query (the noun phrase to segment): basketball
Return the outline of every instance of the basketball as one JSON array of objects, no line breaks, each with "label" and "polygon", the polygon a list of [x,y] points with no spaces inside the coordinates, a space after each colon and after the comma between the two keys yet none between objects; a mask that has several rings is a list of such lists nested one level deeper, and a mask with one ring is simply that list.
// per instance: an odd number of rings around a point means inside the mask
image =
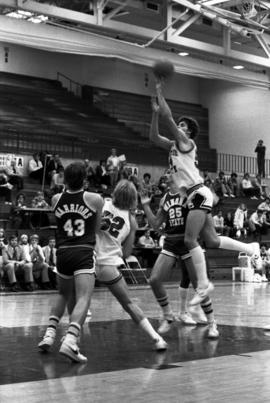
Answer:
[{"label": "basketball", "polygon": [[163,59],[154,63],[153,67],[152,67],[154,75],[158,78],[163,79],[167,79],[171,77],[174,73],[174,65],[169,61],[165,59]]}]

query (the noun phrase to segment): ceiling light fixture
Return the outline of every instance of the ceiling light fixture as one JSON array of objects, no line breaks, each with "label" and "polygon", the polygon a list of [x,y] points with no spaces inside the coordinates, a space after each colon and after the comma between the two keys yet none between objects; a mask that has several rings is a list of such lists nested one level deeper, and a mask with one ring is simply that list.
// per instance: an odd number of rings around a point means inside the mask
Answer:
[{"label": "ceiling light fixture", "polygon": [[244,69],[244,66],[240,65],[236,65],[232,67],[235,69],[238,70]]},{"label": "ceiling light fixture", "polygon": [[178,55],[184,57],[184,56],[188,56],[190,54],[187,52],[179,52]]}]

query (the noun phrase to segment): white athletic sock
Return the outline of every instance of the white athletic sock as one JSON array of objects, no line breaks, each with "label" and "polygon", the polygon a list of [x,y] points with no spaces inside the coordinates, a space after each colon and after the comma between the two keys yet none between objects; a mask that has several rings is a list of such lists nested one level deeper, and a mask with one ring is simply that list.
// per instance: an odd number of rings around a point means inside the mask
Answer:
[{"label": "white athletic sock", "polygon": [[179,313],[182,314],[186,312],[187,310],[187,304],[188,288],[183,288],[179,286]]},{"label": "white athletic sock", "polygon": [[189,251],[193,263],[196,279],[197,277],[197,288],[206,288],[209,282],[207,275],[207,270],[204,252],[203,252],[202,248],[198,245],[198,246],[194,248]]},{"label": "white athletic sock", "polygon": [[80,335],[81,326],[77,323],[75,322],[71,322],[69,325],[67,333],[65,337],[65,341],[72,343],[77,343],[78,339]]},{"label": "white athletic sock", "polygon": [[161,338],[160,337],[158,333],[156,332],[147,318],[145,318],[140,321],[139,325],[153,340],[157,340]]},{"label": "white athletic sock", "polygon": [[221,249],[232,250],[240,252],[244,252],[248,254],[248,255],[252,255],[253,253],[253,248],[252,244],[248,243],[241,242],[231,238],[230,237],[220,236],[219,239],[220,239],[220,243],[219,248]]}]

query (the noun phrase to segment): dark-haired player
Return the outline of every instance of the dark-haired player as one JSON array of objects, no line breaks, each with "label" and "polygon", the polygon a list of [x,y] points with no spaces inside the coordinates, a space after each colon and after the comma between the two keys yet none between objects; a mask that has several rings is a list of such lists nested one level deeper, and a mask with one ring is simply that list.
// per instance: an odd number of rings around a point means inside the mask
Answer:
[{"label": "dark-haired player", "polygon": [[60,194],[56,194],[52,199],[52,206],[57,222],[57,269],[59,281],[59,294],[49,317],[49,324],[42,341],[39,344],[39,348],[44,351],[48,351],[53,344],[55,339],[57,326],[64,313],[65,308],[67,305],[70,316],[70,321],[68,329],[60,348],[60,353],[66,356],[76,362],[86,362],[87,358],[80,353],[78,343],[81,327],[84,323],[94,287],[95,279],[95,254],[94,249],[96,241],[96,233],[100,225],[103,200],[100,195],[84,191],[83,187],[86,176],[85,165],[79,162],[74,162],[67,166],[64,172],[66,191]]},{"label": "dark-haired player", "polygon": [[[259,244],[257,243],[245,244],[227,237],[221,236],[217,236],[214,226],[211,211],[213,203],[213,196],[209,188],[204,185],[203,179],[200,175],[197,165],[197,148],[194,141],[199,132],[199,124],[192,118],[183,116],[179,118],[177,124],[174,120],[170,109],[162,93],[162,82],[157,79],[156,86],[157,103],[155,98],[152,99],[152,109],[153,111],[150,132],[150,140],[159,146],[169,151],[169,166],[175,181],[178,186],[181,193],[187,195],[187,203],[189,210],[186,226],[185,237],[185,243],[190,253],[197,279],[197,291],[193,299],[190,303],[192,305],[198,304],[210,293],[213,288],[213,284],[208,280],[205,259],[203,251],[198,241],[200,235],[205,242],[207,247],[227,249],[241,251],[245,252],[253,257],[254,262],[257,262],[257,266],[261,264]],[[165,121],[169,133],[173,135],[174,141],[164,137],[159,134],[159,113]]]},{"label": "dark-haired player", "polygon": [[149,196],[141,194],[141,202],[149,223],[156,231],[162,224],[166,224],[164,229],[165,235],[164,243],[160,253],[151,272],[151,276],[149,280],[152,290],[163,312],[163,319],[158,330],[159,334],[163,334],[170,330],[171,325],[174,320],[174,315],[171,308],[164,283],[175,263],[180,257],[182,262],[182,272],[181,281],[179,287],[179,294],[180,304],[179,319],[182,323],[188,325],[205,324],[209,324],[208,333],[208,338],[217,338],[219,334],[214,316],[211,299],[207,295],[201,303],[201,307],[207,317],[205,318],[201,309],[197,312],[198,322],[193,319],[187,308],[187,303],[188,289],[191,281],[195,290],[196,288],[196,280],[193,274],[193,267],[190,254],[184,243],[185,228],[188,211],[186,204],[187,196],[182,196],[174,182],[169,170],[166,175],[166,179],[169,189],[162,198],[156,216],[152,213]]}]

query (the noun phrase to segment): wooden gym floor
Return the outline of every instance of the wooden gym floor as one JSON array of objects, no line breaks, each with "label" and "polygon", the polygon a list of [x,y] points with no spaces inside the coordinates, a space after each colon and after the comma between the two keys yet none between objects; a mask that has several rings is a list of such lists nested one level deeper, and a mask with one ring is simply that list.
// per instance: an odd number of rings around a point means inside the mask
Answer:
[{"label": "wooden gym floor", "polygon": [[[37,350],[37,345],[46,327],[51,302],[55,301],[55,293],[0,294],[0,403],[18,403],[61,402],[65,403],[90,402],[130,403],[137,402],[158,403],[175,402],[179,403],[230,402],[270,402],[270,333],[262,329],[270,323],[270,285],[263,283],[233,283],[224,281],[216,283],[213,295],[213,303],[220,333],[219,340],[210,340],[206,338],[207,327],[203,326],[184,326],[177,322],[165,337],[170,346],[166,353],[158,353],[152,350],[152,343],[133,323],[106,289],[96,289],[91,305],[92,319],[85,323],[81,340],[81,351],[89,357],[86,365],[73,364],[58,354],[59,343],[68,323],[67,315],[62,321],[56,345],[51,353],[42,354]],[[158,324],[159,310],[148,286],[131,287],[131,296],[143,309],[156,328]],[[177,313],[177,285],[171,285],[168,289],[173,308]]]}]

